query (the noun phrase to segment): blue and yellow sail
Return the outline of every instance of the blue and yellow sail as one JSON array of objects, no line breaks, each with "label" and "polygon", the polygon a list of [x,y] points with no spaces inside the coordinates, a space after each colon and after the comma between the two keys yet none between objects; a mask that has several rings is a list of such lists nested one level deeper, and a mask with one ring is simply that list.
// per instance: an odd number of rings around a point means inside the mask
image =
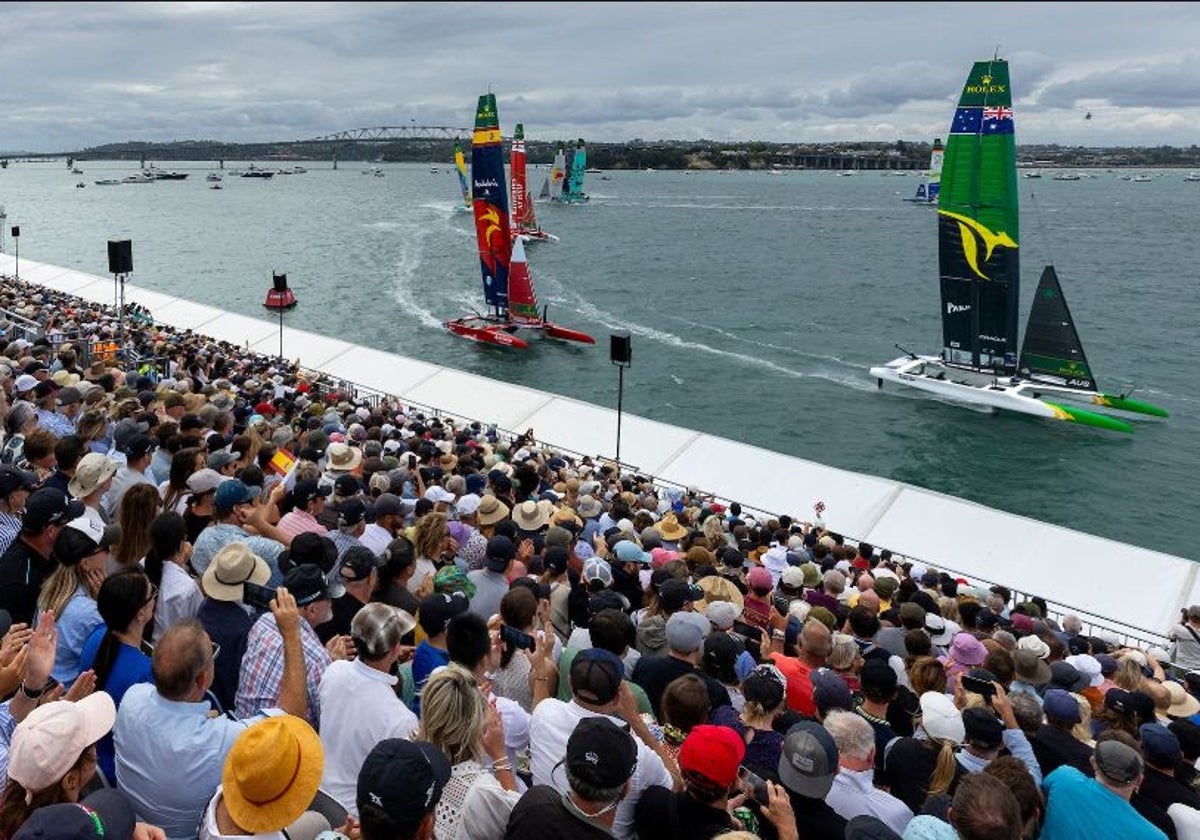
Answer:
[{"label": "blue and yellow sail", "polygon": [[499,121],[494,93],[479,96],[472,143],[471,190],[478,249],[486,303],[498,314],[507,315],[509,294],[508,290],[511,238],[507,186]]}]

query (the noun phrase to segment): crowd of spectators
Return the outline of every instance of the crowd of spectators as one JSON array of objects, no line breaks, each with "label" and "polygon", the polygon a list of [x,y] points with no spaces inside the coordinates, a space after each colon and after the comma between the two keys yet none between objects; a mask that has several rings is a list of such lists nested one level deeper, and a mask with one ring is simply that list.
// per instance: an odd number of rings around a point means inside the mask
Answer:
[{"label": "crowd of spectators", "polygon": [[1131,645],[997,586],[984,587],[787,515],[757,517],[689,488],[664,487],[609,462],[562,453],[525,435],[427,414],[388,398],[366,399],[308,370],[140,318],[121,334],[111,309],[11,280],[0,283],[0,308],[42,328],[32,341],[0,322],[0,395],[0,699],[0,840],[40,838],[305,838],[527,840],[558,838],[960,838],[968,840],[1200,837],[1200,605],[1184,611],[1166,649]]}]

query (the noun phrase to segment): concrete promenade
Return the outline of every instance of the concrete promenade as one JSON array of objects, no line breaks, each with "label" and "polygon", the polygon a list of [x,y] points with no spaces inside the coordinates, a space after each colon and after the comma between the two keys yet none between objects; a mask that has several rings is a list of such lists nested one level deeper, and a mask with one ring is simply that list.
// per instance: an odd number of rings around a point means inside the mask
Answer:
[{"label": "concrete promenade", "polygon": [[[1020,516],[896,481],[856,473],[625,413],[622,419],[622,460],[644,474],[678,485],[695,486],[750,509],[811,519],[815,502],[824,501],[826,526],[848,536],[968,577],[972,583],[1003,583],[1016,591],[1043,596],[1054,608],[1079,612],[1089,622],[1154,641],[1176,621],[1181,607],[1200,601],[1200,563]],[[284,326],[284,355],[332,376],[407,401],[519,432],[532,427],[540,443],[579,453],[612,457],[616,433],[616,411],[611,409]],[[279,322],[241,315],[127,284],[126,299],[146,307],[157,322],[221,339],[267,355],[279,354]],[[22,258],[19,278],[108,305],[113,303],[113,279]],[[0,273],[13,275],[13,256],[0,253]]]}]

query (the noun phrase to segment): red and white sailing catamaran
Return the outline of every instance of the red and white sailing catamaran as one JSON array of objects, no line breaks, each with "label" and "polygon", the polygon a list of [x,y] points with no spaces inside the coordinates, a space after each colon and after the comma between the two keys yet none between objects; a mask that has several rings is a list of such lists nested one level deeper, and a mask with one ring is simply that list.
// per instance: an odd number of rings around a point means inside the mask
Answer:
[{"label": "red and white sailing catamaran", "polygon": [[509,214],[507,181],[505,177],[501,137],[494,94],[488,93],[479,97],[472,146],[472,201],[487,313],[471,313],[443,323],[451,333],[480,342],[523,349],[529,347],[523,335],[537,334],[556,339],[594,344],[594,339],[585,333],[546,320],[546,308],[539,305],[526,260],[522,238],[514,233]]}]

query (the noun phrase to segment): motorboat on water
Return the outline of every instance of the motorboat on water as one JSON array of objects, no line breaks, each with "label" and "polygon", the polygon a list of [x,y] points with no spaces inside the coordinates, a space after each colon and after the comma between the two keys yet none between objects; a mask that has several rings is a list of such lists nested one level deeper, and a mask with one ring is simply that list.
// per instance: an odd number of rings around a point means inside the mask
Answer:
[{"label": "motorboat on water", "polygon": [[211,172],[206,175],[206,181],[211,182],[219,182],[223,180],[223,177],[219,174],[215,172]]},{"label": "motorboat on water", "polygon": [[132,174],[121,179],[121,183],[154,183],[156,179],[143,173]]},{"label": "motorboat on water", "polygon": [[94,181],[94,185],[106,186],[119,185],[123,182],[118,179],[102,179]]}]

